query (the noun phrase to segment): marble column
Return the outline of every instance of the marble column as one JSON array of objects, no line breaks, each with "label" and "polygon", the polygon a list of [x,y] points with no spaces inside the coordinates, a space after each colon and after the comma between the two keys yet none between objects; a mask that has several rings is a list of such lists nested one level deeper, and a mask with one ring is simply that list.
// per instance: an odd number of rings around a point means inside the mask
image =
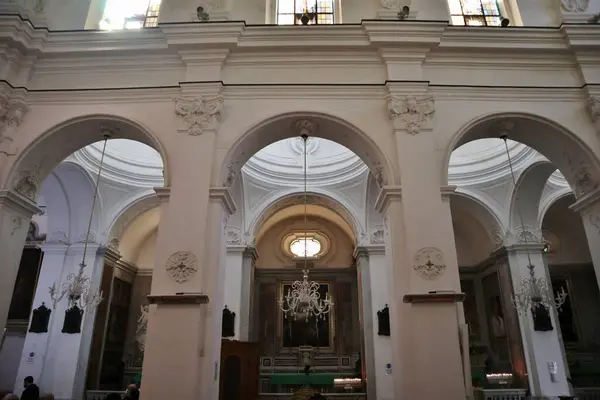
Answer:
[{"label": "marble column", "polygon": [[[533,396],[558,396],[570,394],[570,387],[567,378],[569,376],[564,349],[560,335],[560,328],[556,311],[553,307],[550,314],[553,330],[542,332],[534,330],[531,309],[519,315],[518,319],[525,352],[530,390]],[[529,277],[527,266],[530,260],[536,266],[535,271],[536,277],[545,279],[549,284],[550,278],[546,261],[543,251],[543,243],[526,244],[518,243],[507,246],[509,264],[513,289],[520,290],[522,280]],[[549,363],[556,363],[556,374],[552,377],[549,370]]]},{"label": "marble column", "polygon": [[600,188],[599,188],[577,200],[570,208],[574,211],[580,213],[587,239],[590,253],[596,277],[600,288]]},{"label": "marble column", "polygon": [[0,254],[2,258],[2,267],[0,270],[0,332],[3,332],[6,324],[10,305],[21,257],[25,243],[30,221],[33,214],[39,212],[39,210],[33,201],[11,191],[0,191]]},{"label": "marble column", "polygon": [[362,338],[364,345],[364,353],[362,357],[366,369],[367,389],[367,397],[379,400],[393,400],[393,377],[386,373],[386,365],[392,362],[391,355],[392,342],[390,337],[378,335],[378,323],[377,312],[384,308],[389,302],[387,287],[387,281],[390,274],[388,262],[383,244],[359,246],[355,252],[359,271],[362,317],[361,325]]}]

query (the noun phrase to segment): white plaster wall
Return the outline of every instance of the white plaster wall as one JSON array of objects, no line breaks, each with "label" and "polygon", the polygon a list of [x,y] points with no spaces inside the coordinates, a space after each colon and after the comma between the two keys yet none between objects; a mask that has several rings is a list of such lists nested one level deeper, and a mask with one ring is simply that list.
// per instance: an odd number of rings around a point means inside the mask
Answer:
[{"label": "white plaster wall", "polygon": [[229,310],[236,313],[235,322],[235,337],[229,339],[240,340],[241,330],[241,311],[242,307],[250,307],[250,304],[242,304],[242,293],[243,275],[242,271],[243,265],[243,253],[245,246],[228,246],[225,264],[225,275],[224,296],[224,305],[228,306]]},{"label": "white plaster wall", "polygon": [[390,303],[388,293],[388,283],[391,275],[390,268],[390,262],[385,254],[376,254],[369,254],[369,272],[371,283],[370,294],[372,299],[373,331],[375,363],[375,371],[377,394],[377,400],[395,400],[393,392],[393,364],[391,376],[386,373],[386,364],[392,363],[392,352],[391,341],[393,337],[379,336],[377,333],[378,328],[377,319],[377,312],[385,307],[385,305]]},{"label": "white plaster wall", "polygon": [[[13,391],[14,385],[17,375],[22,352],[25,341],[25,335],[12,335],[6,335],[2,344],[2,348],[0,350],[0,392],[7,391]],[[20,395],[20,391],[16,393]]]}]

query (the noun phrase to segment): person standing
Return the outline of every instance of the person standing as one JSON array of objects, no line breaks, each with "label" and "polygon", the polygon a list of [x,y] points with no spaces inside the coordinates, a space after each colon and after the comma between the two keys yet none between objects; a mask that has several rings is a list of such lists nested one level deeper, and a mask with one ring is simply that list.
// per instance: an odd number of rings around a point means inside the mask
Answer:
[{"label": "person standing", "polygon": [[34,378],[31,376],[27,376],[24,380],[24,390],[21,396],[21,400],[40,400],[40,393],[39,388],[34,382]]}]

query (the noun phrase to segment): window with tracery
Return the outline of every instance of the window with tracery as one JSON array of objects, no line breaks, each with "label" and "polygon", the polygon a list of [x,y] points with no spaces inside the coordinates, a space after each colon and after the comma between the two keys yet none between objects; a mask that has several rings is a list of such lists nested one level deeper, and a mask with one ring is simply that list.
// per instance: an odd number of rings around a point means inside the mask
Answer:
[{"label": "window with tracery", "polygon": [[277,25],[301,25],[302,16],[305,15],[309,17],[308,25],[317,24],[334,24],[334,0],[277,0]]},{"label": "window with tracery", "polygon": [[482,26],[500,26],[503,18],[500,5],[497,0],[448,0],[451,20],[453,25]]},{"label": "window with tracery", "polygon": [[158,24],[158,17],[161,0],[107,0],[104,11],[103,17],[99,24],[100,29],[107,30],[133,29],[137,29],[149,27],[156,27]]}]

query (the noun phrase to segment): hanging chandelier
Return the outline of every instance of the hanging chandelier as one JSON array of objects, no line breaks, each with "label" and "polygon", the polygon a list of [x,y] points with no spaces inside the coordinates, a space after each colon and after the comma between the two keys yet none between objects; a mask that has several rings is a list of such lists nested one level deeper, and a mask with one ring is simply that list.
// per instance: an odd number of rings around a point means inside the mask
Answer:
[{"label": "hanging chandelier", "polygon": [[320,284],[314,281],[308,281],[309,270],[308,266],[307,207],[307,145],[308,135],[302,133],[303,146],[304,188],[304,228],[305,232],[302,241],[304,253],[303,279],[292,283],[291,287],[284,296],[283,292],[278,302],[280,308],[283,312],[285,318],[293,318],[294,320],[303,319],[307,322],[312,315],[318,319],[324,319],[326,315],[333,309],[334,303],[327,292],[322,300],[319,292]]},{"label": "hanging chandelier", "polygon": [[[528,245],[528,233],[526,229],[518,195],[516,198],[516,207],[520,221],[522,233],[520,237],[524,244],[528,262],[527,268],[529,276],[521,280],[519,285],[515,288],[513,296],[513,304],[517,311],[521,315],[526,315],[530,309],[534,314],[541,306],[545,309],[555,308],[559,312],[567,299],[567,294],[563,287],[554,294],[550,283],[543,277],[537,277],[535,273],[535,266],[532,262]],[[507,142],[508,136],[504,135],[500,137],[504,142],[506,152],[508,160],[513,186],[517,191],[517,183]]]},{"label": "hanging chandelier", "polygon": [[[53,309],[61,301],[66,298],[68,302],[68,309],[78,308],[82,310],[92,311],[103,301],[103,293],[99,289],[94,289],[95,285],[91,278],[84,273],[86,266],[85,259],[87,252],[95,206],[98,193],[98,188],[101,175],[107,142],[109,135],[105,133],[103,146],[98,173],[95,184],[89,220],[84,242],[84,247],[82,259],[78,272],[69,274],[64,282],[59,287],[55,282],[49,289],[51,299],[53,303]],[[102,129],[106,132],[108,130]]]}]

